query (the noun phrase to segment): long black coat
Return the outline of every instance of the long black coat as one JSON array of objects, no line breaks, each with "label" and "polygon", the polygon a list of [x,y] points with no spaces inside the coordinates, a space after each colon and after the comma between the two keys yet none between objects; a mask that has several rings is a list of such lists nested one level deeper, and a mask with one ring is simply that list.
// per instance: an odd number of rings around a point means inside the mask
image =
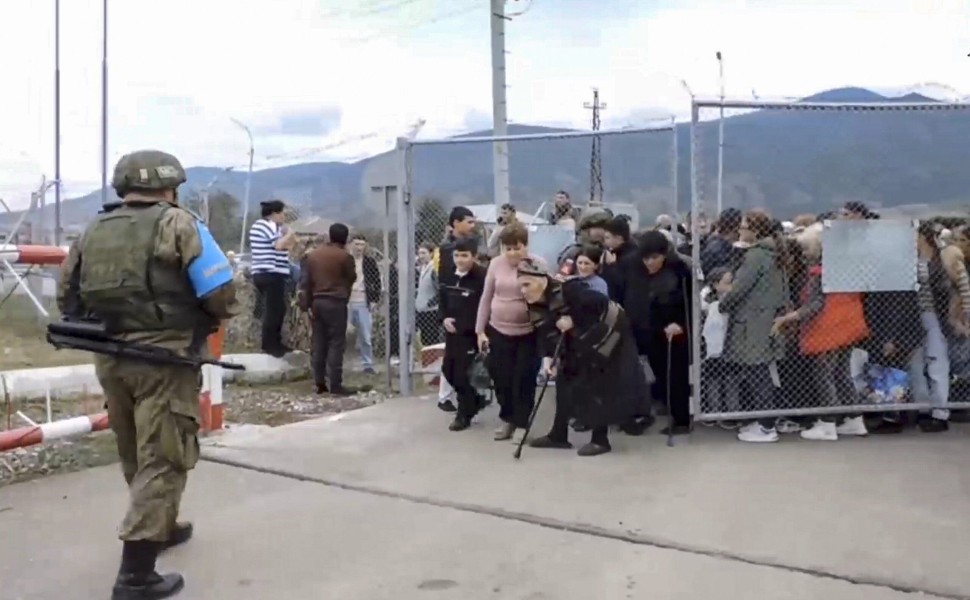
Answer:
[{"label": "long black coat", "polygon": [[564,335],[559,350],[559,368],[556,386],[557,402],[567,402],[570,413],[585,425],[594,428],[627,422],[631,417],[643,413],[643,407],[649,403],[649,391],[639,359],[635,342],[626,314],[621,310],[616,327],[621,334],[621,342],[607,361],[595,360],[580,337],[594,325],[600,322],[608,306],[608,298],[575,279],[559,285],[551,284],[543,304],[529,306],[538,333],[540,354],[552,358],[561,335],[555,324],[561,316],[569,315],[575,327]]},{"label": "long black coat", "polygon": [[690,266],[678,255],[673,254],[667,257],[664,267],[654,274],[650,274],[641,262],[626,270],[623,285],[619,292],[622,305],[627,312],[640,353],[646,356],[650,355],[653,345],[666,346],[665,328],[671,324],[678,324],[686,334],[678,338],[676,346],[682,344],[685,352],[688,348],[691,331],[692,299],[692,286],[693,280]]}]

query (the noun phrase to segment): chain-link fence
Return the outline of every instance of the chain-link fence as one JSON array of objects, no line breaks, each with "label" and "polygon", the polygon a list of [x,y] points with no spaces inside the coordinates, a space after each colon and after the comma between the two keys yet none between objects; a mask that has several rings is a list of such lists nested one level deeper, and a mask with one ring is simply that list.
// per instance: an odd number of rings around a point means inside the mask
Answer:
[{"label": "chain-link fence", "polygon": [[[970,180],[958,149],[970,132],[970,105],[927,102],[840,103],[836,102],[694,102],[691,129],[692,215],[691,235],[694,270],[689,311],[694,419],[730,424],[739,419],[761,419],[761,430],[751,424],[740,434],[754,441],[773,441],[777,417],[804,427],[803,438],[822,439],[867,433],[863,413],[880,413],[885,422],[895,422],[898,411],[922,411],[921,428],[941,429],[951,410],[970,406],[970,285],[966,279],[970,249],[962,217],[968,215]],[[723,147],[719,148],[717,114],[725,108]]]},{"label": "chain-link fence", "polygon": [[[451,209],[461,205],[471,210],[476,221],[475,234],[479,248],[479,262],[485,265],[502,251],[498,236],[503,226],[513,220],[524,223],[529,231],[529,251],[544,258],[553,269],[560,252],[576,240],[576,226],[590,210],[629,215],[633,229],[664,214],[675,215],[687,205],[677,199],[677,142],[671,122],[650,127],[594,132],[543,131],[502,137],[469,137],[399,142],[398,163],[404,207],[398,230],[406,232],[399,268],[403,276],[400,299],[402,368],[402,390],[410,389],[412,375],[432,382],[440,369],[444,337],[438,307],[438,292],[451,266],[449,241],[454,241],[448,220]],[[515,210],[496,205],[495,180],[502,181],[493,171],[493,152],[509,153],[508,191],[506,200]],[[600,140],[598,155],[592,152],[595,138]],[[571,210],[562,210],[566,196]],[[600,169],[590,168],[598,161]]]}]

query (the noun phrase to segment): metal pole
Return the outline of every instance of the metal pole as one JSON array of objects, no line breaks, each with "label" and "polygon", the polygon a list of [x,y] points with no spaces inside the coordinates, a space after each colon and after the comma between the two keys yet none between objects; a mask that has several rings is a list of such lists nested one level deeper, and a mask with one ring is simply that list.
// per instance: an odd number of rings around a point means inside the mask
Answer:
[{"label": "metal pole", "polygon": [[254,140],[250,128],[236,119],[231,120],[245,131],[249,140],[249,159],[247,176],[245,184],[244,200],[243,201],[242,228],[239,253],[244,254],[247,234],[247,223],[249,210],[254,154]]},{"label": "metal pole", "polygon": [[403,137],[397,139],[395,152],[397,175],[399,183],[397,193],[397,248],[398,281],[399,341],[399,394],[408,395],[412,390],[411,371],[413,364],[411,337],[415,291],[415,283],[413,273],[413,259],[409,251],[413,242],[411,226],[409,222],[412,218],[410,201],[411,197],[410,166],[410,141]]},{"label": "metal pole", "polygon": [[719,66],[719,78],[721,106],[719,108],[718,154],[718,170],[717,193],[717,212],[719,216],[722,210],[723,192],[723,161],[724,139],[724,108],[723,103],[725,99],[723,60],[722,53],[717,51],[716,56]]},{"label": "metal pole", "polygon": [[61,212],[61,198],[60,135],[60,0],[55,0],[55,70],[54,93],[55,113],[54,117],[55,137],[55,155],[54,159],[55,167],[55,192],[54,219],[55,223],[54,238],[55,245],[60,246],[62,235]]},{"label": "metal pole", "polygon": [[107,204],[107,156],[108,152],[107,145],[108,113],[107,103],[108,101],[108,71],[107,60],[108,38],[108,0],[103,0],[103,35],[102,58],[102,109],[101,156],[102,178],[102,188],[101,192],[102,200],[102,205]]},{"label": "metal pole", "polygon": [[[507,136],[507,97],[505,49],[505,0],[491,0],[491,47],[493,134],[497,136]],[[509,152],[507,142],[499,141],[493,143],[494,200],[497,207],[510,202]]]},{"label": "metal pole", "polygon": [[672,142],[672,181],[673,203],[673,213],[680,218],[679,207],[679,151],[678,134],[676,126],[676,117],[671,116],[671,123],[673,139]]},{"label": "metal pole", "polygon": [[700,197],[701,189],[698,182],[699,174],[699,145],[698,141],[699,117],[699,107],[692,98],[691,112],[690,139],[691,210],[692,214],[691,224],[693,275],[693,291],[690,339],[692,344],[692,354],[694,358],[691,362],[690,379],[692,385],[691,402],[691,413],[695,417],[701,413],[700,395],[701,391],[701,372],[699,359],[701,350],[701,326],[700,303],[697,297],[703,277],[700,265],[701,240],[698,215],[702,205],[702,201]]},{"label": "metal pole", "polygon": [[[382,190],[384,198],[384,204],[385,208],[383,229],[384,281],[383,305],[382,310],[384,323],[385,357],[385,378],[388,392],[392,391],[391,332],[390,316],[392,310],[390,306],[391,271],[389,235],[392,198],[397,196],[397,186],[384,186]],[[398,291],[400,294],[400,277],[398,277]],[[400,252],[400,245],[398,251]]]}]

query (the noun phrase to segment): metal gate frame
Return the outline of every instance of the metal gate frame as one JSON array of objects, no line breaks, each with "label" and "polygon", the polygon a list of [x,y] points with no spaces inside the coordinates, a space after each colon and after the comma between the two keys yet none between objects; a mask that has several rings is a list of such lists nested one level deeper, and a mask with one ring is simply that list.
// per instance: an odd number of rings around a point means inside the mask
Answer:
[{"label": "metal gate frame", "polygon": [[[833,102],[749,100],[710,98],[693,98],[691,105],[690,144],[691,215],[700,215],[704,206],[702,195],[699,134],[700,110],[704,108],[766,109],[796,111],[841,112],[884,112],[970,110],[970,103],[960,102]],[[704,281],[700,263],[700,243],[692,246],[692,260],[694,267],[694,280],[692,320],[692,354],[694,358],[690,370],[691,394],[691,413],[696,421],[740,420],[790,416],[828,415],[843,413],[884,412],[926,410],[933,408],[957,409],[970,407],[970,403],[949,403],[942,407],[933,407],[925,403],[881,404],[784,409],[725,413],[703,413],[701,399],[701,321],[700,294]],[[700,239],[698,220],[694,217],[691,221],[691,235],[694,240]]]},{"label": "metal gate frame", "polygon": [[522,141],[550,140],[644,134],[667,131],[672,132],[671,150],[673,154],[672,181],[674,206],[677,207],[677,137],[675,120],[671,118],[669,122],[662,125],[586,131],[496,136],[480,136],[415,140],[402,137],[397,139],[395,151],[396,174],[398,178],[398,199],[399,203],[398,218],[399,324],[399,355],[400,361],[399,376],[400,392],[403,396],[413,392],[412,375],[421,374],[421,370],[414,370],[413,343],[416,325],[415,304],[415,266],[411,254],[403,249],[415,247],[415,208],[412,201],[412,149],[417,146],[451,145],[483,143],[502,143]]}]

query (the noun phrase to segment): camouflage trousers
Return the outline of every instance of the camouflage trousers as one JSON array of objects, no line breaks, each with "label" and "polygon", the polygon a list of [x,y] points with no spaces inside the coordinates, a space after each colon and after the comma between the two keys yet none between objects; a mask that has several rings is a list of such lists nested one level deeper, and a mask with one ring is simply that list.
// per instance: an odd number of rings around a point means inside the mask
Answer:
[{"label": "camouflage trousers", "polygon": [[130,541],[141,540],[166,541],[175,525],[188,473],[199,460],[199,444],[197,435],[199,430],[198,398],[201,384],[201,372],[193,367],[153,364],[97,355],[95,363],[97,376],[105,393],[110,425],[115,434],[123,473],[129,488],[129,506],[120,530],[119,539]]}]

